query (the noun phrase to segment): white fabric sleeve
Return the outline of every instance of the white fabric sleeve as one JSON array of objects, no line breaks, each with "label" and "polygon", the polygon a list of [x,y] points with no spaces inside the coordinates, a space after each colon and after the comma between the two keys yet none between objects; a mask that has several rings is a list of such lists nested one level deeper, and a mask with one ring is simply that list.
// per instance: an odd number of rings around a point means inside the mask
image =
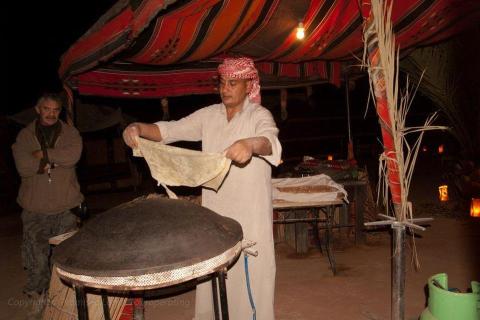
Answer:
[{"label": "white fabric sleeve", "polygon": [[200,109],[189,115],[177,121],[159,121],[154,123],[159,127],[162,138],[162,142],[166,144],[171,143],[178,141],[198,141],[202,139],[202,126],[205,115],[204,109]]},{"label": "white fabric sleeve", "polygon": [[281,159],[282,147],[278,138],[278,134],[279,130],[276,125],[272,115],[268,110],[262,107],[256,113],[256,124],[255,131],[257,136],[261,136],[267,138],[270,142],[272,151],[271,155],[258,155],[270,163],[275,166],[279,166]]}]

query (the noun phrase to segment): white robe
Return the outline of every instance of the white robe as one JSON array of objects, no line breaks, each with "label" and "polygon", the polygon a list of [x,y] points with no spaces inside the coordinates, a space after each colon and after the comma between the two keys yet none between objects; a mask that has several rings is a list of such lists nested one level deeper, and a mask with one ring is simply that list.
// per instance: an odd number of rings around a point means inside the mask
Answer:
[{"label": "white robe", "polygon": [[[281,147],[278,137],[278,130],[271,114],[268,110],[256,104],[251,103],[246,99],[241,111],[237,112],[231,120],[227,121],[226,107],[222,104],[217,104],[201,109],[178,121],[157,122],[164,142],[169,143],[181,140],[192,141],[202,140],[202,150],[208,152],[222,152],[237,140],[252,137],[265,137],[271,142],[272,154],[268,156],[254,156],[249,163],[242,167],[233,164],[225,180],[217,192],[204,188],[202,194],[202,205],[220,214],[237,220],[242,226],[244,238],[258,243],[253,249],[260,254],[256,257],[249,257],[250,284],[256,309],[257,320],[274,320],[274,295],[276,270],[272,226],[271,164],[279,165],[281,156]],[[247,292],[243,255],[228,272],[226,283],[230,320],[244,320],[252,318],[252,311]],[[195,313],[195,320],[214,320],[211,283],[207,282],[197,286]]]}]

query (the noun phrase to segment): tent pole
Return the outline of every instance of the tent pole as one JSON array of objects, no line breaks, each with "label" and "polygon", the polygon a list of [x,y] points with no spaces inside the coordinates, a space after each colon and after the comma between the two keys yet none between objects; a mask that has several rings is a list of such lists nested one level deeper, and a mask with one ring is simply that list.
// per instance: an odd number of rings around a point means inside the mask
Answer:
[{"label": "tent pole", "polygon": [[163,113],[162,120],[162,121],[166,121],[170,120],[169,103],[169,101],[167,97],[163,97],[162,99],[161,97],[161,105]]},{"label": "tent pole", "polygon": [[280,91],[280,98],[281,116],[281,120],[283,121],[287,120],[288,116],[287,103],[287,97],[288,93],[286,88],[282,88]]},{"label": "tent pole", "polygon": [[348,161],[354,159],[353,148],[352,136],[351,131],[351,120],[350,111],[349,90],[350,92],[349,84],[349,80],[348,75],[347,68],[345,68],[344,76],[345,84],[345,91],[346,107],[347,115],[348,137],[347,157]]},{"label": "tent pole", "polygon": [[350,106],[349,97],[349,81],[348,74],[345,70],[344,76],[345,80],[345,89],[346,105],[347,115],[348,135],[348,140],[350,144],[352,142],[351,129]]},{"label": "tent pole", "polygon": [[404,223],[400,222],[392,222],[393,236],[393,244],[392,275],[391,312],[391,320],[404,320],[404,312],[405,274],[405,236],[406,232]]},{"label": "tent pole", "polygon": [[386,163],[387,172],[385,178],[388,182],[392,202],[394,207],[395,217],[388,217],[389,221],[393,230],[392,250],[391,285],[391,320],[404,320],[405,260],[404,244],[405,240],[405,219],[402,210],[403,191],[401,187],[401,182],[404,178],[399,169],[399,159],[396,153],[402,153],[403,149],[397,150],[395,143],[396,136],[392,124],[398,120],[391,117],[390,110],[398,106],[389,104],[387,90],[392,90],[392,88],[386,86],[385,74],[389,70],[385,70],[382,61],[388,57],[388,51],[384,57],[378,46],[379,40],[378,32],[384,32],[388,34],[392,34],[391,29],[381,30],[376,29],[381,25],[385,29],[383,24],[378,22],[386,19],[389,15],[383,12],[374,17],[373,7],[386,9],[383,0],[372,1],[370,14],[368,18],[365,22],[364,29],[365,46],[367,47],[369,66],[369,75],[373,89],[373,93],[376,101],[375,105],[380,126],[384,148],[384,154],[387,158]]},{"label": "tent pole", "polygon": [[69,125],[74,126],[75,121],[74,116],[74,105],[73,107],[74,102],[73,97],[73,93],[70,87],[68,87],[64,82],[63,87],[66,97],[66,121]]}]

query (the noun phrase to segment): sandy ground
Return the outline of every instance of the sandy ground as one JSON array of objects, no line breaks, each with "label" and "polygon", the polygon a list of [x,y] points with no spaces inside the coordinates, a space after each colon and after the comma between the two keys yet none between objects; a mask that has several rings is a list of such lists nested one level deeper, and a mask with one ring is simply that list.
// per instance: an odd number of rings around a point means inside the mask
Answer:
[{"label": "sandy ground", "polygon": [[[339,272],[334,277],[328,268],[328,259],[313,247],[308,254],[300,256],[284,243],[280,242],[276,244],[277,270],[275,311],[277,320],[295,319],[299,320],[322,319],[359,319],[377,320],[390,318],[390,236],[389,229],[368,231],[366,244],[355,246],[350,238],[342,237],[335,242],[335,255]],[[419,234],[415,241],[422,269],[415,271],[409,257],[407,261],[406,286],[406,320],[417,319],[426,304],[425,286],[428,277],[437,273],[446,272],[449,276],[449,285],[463,291],[470,286],[470,280],[480,280],[480,219],[475,220],[466,218],[466,213],[457,212],[449,205],[440,205],[436,199],[436,176],[426,167],[416,176],[412,190],[412,197],[417,209],[416,216],[431,216],[435,218],[426,231]],[[28,300],[20,293],[26,280],[21,265],[20,248],[21,238],[21,223],[18,212],[0,215],[0,236],[2,255],[0,266],[0,278],[2,285],[0,293],[0,319],[26,319]],[[146,301],[146,319],[192,319],[194,307],[194,289],[185,293],[167,298]],[[106,209],[114,205],[134,198],[137,194],[130,192],[91,196],[90,200],[96,209]],[[406,255],[411,258],[411,236]]]}]

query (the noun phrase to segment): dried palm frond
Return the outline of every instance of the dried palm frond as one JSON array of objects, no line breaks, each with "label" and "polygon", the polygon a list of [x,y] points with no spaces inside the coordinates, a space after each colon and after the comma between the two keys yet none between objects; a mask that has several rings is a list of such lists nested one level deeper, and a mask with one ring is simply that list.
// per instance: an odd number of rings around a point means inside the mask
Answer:
[{"label": "dried palm frond", "polygon": [[[379,176],[381,180],[379,184],[379,195],[383,198],[385,206],[388,210],[389,196],[389,186],[394,206],[394,215],[397,221],[402,222],[412,218],[411,204],[409,204],[408,197],[412,175],[424,132],[430,130],[446,129],[446,127],[431,125],[436,118],[436,114],[429,117],[421,127],[406,127],[406,118],[418,86],[412,89],[408,80],[404,92],[399,92],[399,53],[395,46],[395,37],[392,30],[391,15],[391,3],[388,7],[384,0],[371,0],[371,15],[364,32],[365,40],[364,62],[368,69],[370,81],[370,89],[379,117],[379,121],[382,128],[384,151],[380,157]],[[412,133],[419,134],[414,144],[410,145],[405,136]]]},{"label": "dried palm frond", "polygon": [[[380,156],[379,175],[380,179],[379,186],[379,197],[383,196],[385,208],[389,209],[389,188],[394,209],[394,217],[385,216],[388,220],[379,222],[382,224],[391,224],[393,231],[392,288],[392,319],[399,320],[404,318],[404,289],[405,283],[404,244],[405,226],[419,228],[415,223],[413,216],[412,204],[408,200],[410,184],[420,145],[425,131],[444,128],[437,126],[431,126],[436,116],[435,114],[428,118],[423,126],[410,128],[406,127],[406,118],[417,88],[411,90],[408,79],[404,92],[399,92],[399,52],[396,48],[391,19],[392,0],[388,6],[383,0],[371,0],[371,6],[370,15],[364,27],[365,46],[364,59],[368,69],[370,84],[370,92],[373,98],[381,128],[384,151]],[[420,133],[412,147],[405,137],[412,133]],[[413,259],[417,267],[418,261],[415,244],[413,242]]]}]

